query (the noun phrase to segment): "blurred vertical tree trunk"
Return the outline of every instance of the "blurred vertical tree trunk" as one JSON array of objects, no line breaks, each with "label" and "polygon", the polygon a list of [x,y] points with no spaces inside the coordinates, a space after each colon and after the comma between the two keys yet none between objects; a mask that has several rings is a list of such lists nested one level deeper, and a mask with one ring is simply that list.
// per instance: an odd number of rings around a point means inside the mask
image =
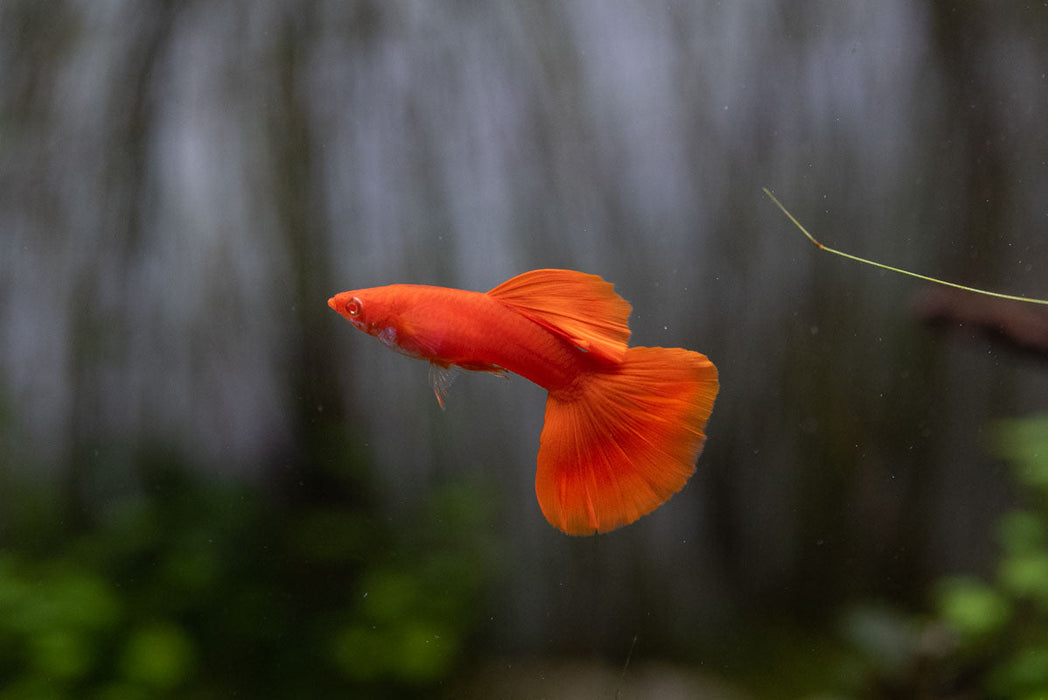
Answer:
[{"label": "blurred vertical tree trunk", "polygon": [[[92,184],[106,197],[97,222],[66,222],[71,228],[98,226],[97,258],[78,261],[71,283],[70,299],[94,300],[78,306],[72,313],[69,347],[70,377],[69,459],[63,463],[63,490],[68,527],[78,528],[93,519],[97,505],[98,480],[114,468],[108,461],[125,457],[99,450],[103,427],[105,388],[99,369],[124,352],[125,338],[136,330],[130,327],[126,301],[135,293],[131,285],[132,274],[148,238],[146,209],[156,196],[148,165],[156,119],[152,94],[157,67],[170,49],[171,32],[177,11],[174,3],[162,2],[138,17],[121,60],[123,79],[106,83],[106,92],[97,97],[107,115],[105,132],[96,134],[103,157],[93,164],[93,175],[101,181]],[[41,109],[56,109],[52,116],[58,121],[62,110],[71,109],[60,98],[50,94]],[[68,49],[68,36],[41,31],[35,36],[60,40],[53,48],[59,55]],[[50,164],[53,185],[62,185],[61,170],[67,165],[61,160]],[[137,471],[140,486],[150,475]]]},{"label": "blurred vertical tree trunk", "polygon": [[285,291],[295,325],[287,329],[285,372],[293,428],[292,453],[278,457],[287,463],[272,465],[282,497],[291,501],[336,502],[350,506],[360,501],[360,489],[346,489],[345,471],[353,453],[344,441],[349,429],[340,392],[338,367],[340,360],[333,351],[330,332],[337,322],[325,302],[335,291],[328,252],[332,249],[324,199],[327,189],[319,174],[324,170],[318,159],[323,150],[316,141],[308,100],[309,55],[319,32],[313,12],[306,7],[283,15],[271,48],[275,78],[268,116],[268,142],[274,172],[273,193],[278,225],[286,240],[292,286]]}]

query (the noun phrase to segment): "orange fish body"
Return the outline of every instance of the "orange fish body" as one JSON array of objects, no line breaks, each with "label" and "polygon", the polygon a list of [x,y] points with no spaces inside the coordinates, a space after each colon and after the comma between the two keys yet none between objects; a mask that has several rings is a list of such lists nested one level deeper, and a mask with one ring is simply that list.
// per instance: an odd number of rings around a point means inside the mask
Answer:
[{"label": "orange fish body", "polygon": [[[537,270],[519,275],[485,293],[430,286],[399,284],[339,293],[328,304],[358,328],[392,348],[445,369],[455,366],[470,370],[518,374],[549,390],[538,458],[536,492],[541,509],[551,524],[572,535],[611,531],[652,511],[681,489],[693,471],[705,439],[704,428],[718,391],[717,370],[703,354],[677,348],[627,348],[629,305],[601,277],[568,270]],[[435,383],[438,399],[443,407],[442,388]]]}]

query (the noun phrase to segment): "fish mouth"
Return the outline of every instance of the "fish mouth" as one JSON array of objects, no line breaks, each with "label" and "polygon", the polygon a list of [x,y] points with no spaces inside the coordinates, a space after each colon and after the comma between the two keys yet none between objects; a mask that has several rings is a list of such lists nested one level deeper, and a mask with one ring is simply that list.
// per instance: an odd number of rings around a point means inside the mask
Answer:
[{"label": "fish mouth", "polygon": [[336,297],[331,297],[327,302],[330,308],[338,312],[340,311],[338,307]]}]

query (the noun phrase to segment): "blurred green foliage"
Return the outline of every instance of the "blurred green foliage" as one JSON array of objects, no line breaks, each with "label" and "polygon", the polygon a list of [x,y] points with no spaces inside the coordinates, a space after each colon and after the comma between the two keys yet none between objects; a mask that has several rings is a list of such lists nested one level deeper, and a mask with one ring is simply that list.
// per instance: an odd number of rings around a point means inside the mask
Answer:
[{"label": "blurred green foliage", "polygon": [[988,582],[969,577],[951,578],[942,582],[936,596],[938,616],[957,636],[958,665],[968,674],[978,678],[984,692],[994,697],[1031,698],[1048,697],[1048,528],[1048,414],[1028,418],[1005,421],[998,426],[997,451],[1010,465],[1020,490],[1021,504],[1004,515],[997,524],[996,532],[1002,553],[993,576]]},{"label": "blurred green foliage", "polygon": [[995,527],[1001,555],[987,581],[973,575],[949,576],[937,582],[932,593],[932,615],[915,616],[884,606],[862,606],[845,616],[842,632],[857,654],[848,660],[850,671],[841,675],[855,694],[878,697],[963,697],[1048,698],[1048,415],[1002,421],[996,429],[995,451],[1011,466],[1017,488],[1017,506],[1002,515]]},{"label": "blurred green foliage", "polygon": [[396,697],[425,695],[454,671],[483,611],[482,598],[494,571],[495,554],[487,524],[489,498],[473,484],[445,488],[394,522],[374,518],[366,504],[346,505],[329,498],[293,503],[251,487],[195,478],[175,458],[147,467],[149,488],[105,500],[87,519],[72,526],[68,508],[22,484],[2,483],[11,506],[0,518],[0,699],[96,698],[100,700],[136,700],[140,698],[309,697]]}]

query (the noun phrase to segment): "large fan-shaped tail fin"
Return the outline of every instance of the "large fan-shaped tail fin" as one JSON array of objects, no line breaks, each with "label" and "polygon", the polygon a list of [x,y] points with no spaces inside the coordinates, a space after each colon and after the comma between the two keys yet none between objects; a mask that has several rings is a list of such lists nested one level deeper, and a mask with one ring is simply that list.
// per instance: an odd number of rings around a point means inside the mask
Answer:
[{"label": "large fan-shaped tail fin", "polygon": [[583,535],[609,531],[632,522],[658,507],[683,487],[693,472],[705,439],[704,429],[718,390],[717,370],[711,361],[699,353],[678,348],[635,348],[629,348],[622,363],[582,376],[573,387],[549,394],[538,459],[536,491],[541,509],[551,524],[569,534]]}]

